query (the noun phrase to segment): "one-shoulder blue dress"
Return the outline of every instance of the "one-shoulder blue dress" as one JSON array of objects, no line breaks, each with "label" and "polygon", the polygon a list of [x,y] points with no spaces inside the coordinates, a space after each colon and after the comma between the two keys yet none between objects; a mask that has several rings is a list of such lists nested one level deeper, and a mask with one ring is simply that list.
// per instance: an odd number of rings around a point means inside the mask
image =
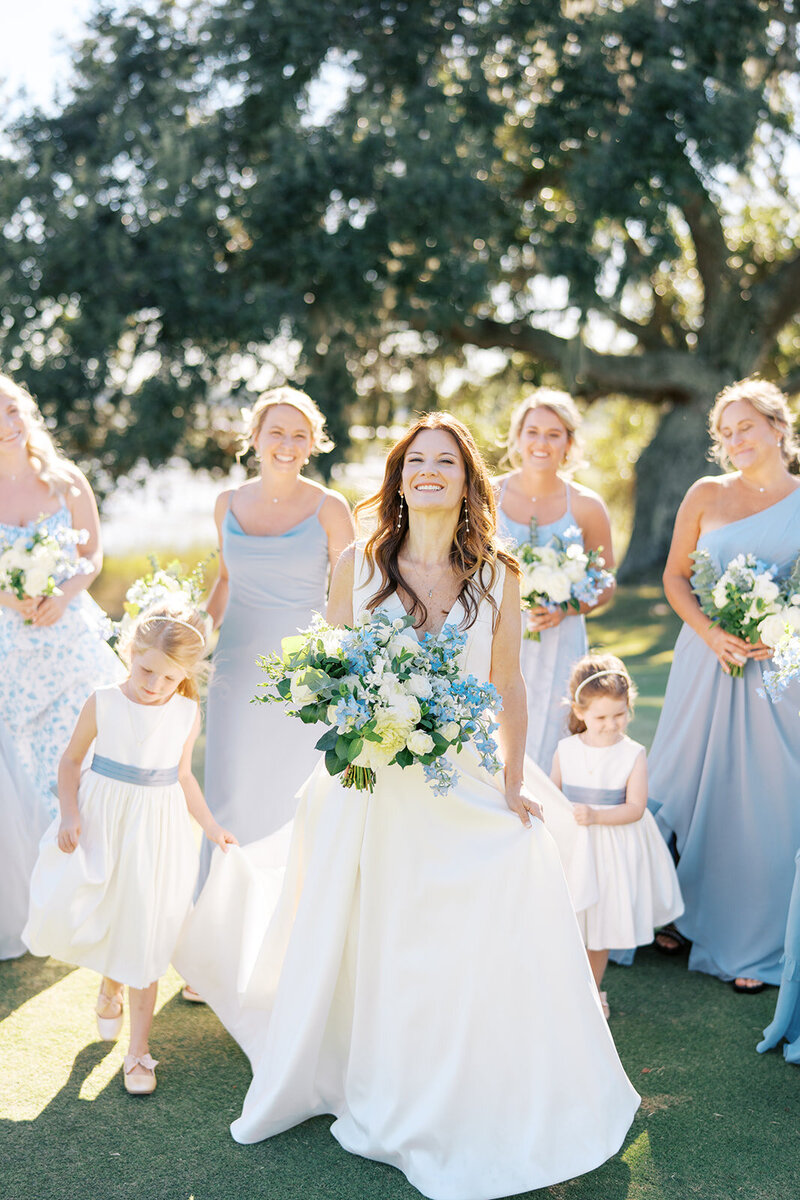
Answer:
[{"label": "one-shoulder blue dress", "polygon": [[[567,736],[568,709],[564,702],[572,665],[587,652],[588,646],[584,616],[577,614],[566,616],[556,627],[543,630],[540,641],[522,638],[521,667],[527,690],[528,722],[526,753],[548,775],[559,739]],[[506,485],[504,481],[498,500],[498,531],[512,549],[530,540],[530,526],[514,521],[503,510],[502,503]],[[557,521],[537,526],[537,545],[544,546],[576,525],[571,506],[571,487],[567,485],[567,505],[565,513]],[[523,613],[523,629],[528,625]]]},{"label": "one-shoulder blue dress", "polygon": [[[309,625],[313,612],[324,613],[328,562],[327,535],[318,518],[324,495],[315,513],[281,535],[254,535],[246,534],[229,507],[222,525],[222,551],[229,575],[229,596],[214,657],[207,707],[207,733],[205,763],[205,795],[213,816],[245,845],[274,832],[294,816],[295,794],[314,766],[319,730],[285,714],[280,704],[252,703],[266,677],[257,664],[258,657],[280,650],[282,639]],[[203,840],[201,879],[207,874],[212,846]]]},{"label": "one-shoulder blue dress", "polygon": [[[678,637],[661,716],[649,759],[651,806],[666,837],[674,833],[679,857],[678,874],[686,908],[676,927],[693,942],[689,967],[728,980],[743,976],[778,985],[781,978],[781,959],[794,872],[793,853],[800,844],[800,683],[791,684],[777,705],[758,694],[769,662],[748,661],[742,679],[724,674],[714,653],[686,624]],[[737,554],[749,552],[786,574],[800,551],[800,492],[799,488],[769,508],[700,536],[697,549],[707,549],[718,568],[723,569]]]}]

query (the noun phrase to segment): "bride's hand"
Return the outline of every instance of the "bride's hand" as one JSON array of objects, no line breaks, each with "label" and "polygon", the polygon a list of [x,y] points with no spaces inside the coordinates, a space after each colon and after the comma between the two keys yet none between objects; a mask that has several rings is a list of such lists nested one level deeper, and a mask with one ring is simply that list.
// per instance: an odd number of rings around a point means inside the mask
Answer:
[{"label": "bride's hand", "polygon": [[509,808],[518,816],[525,827],[530,827],[532,817],[544,822],[544,815],[541,807],[530,795],[524,786],[506,789],[506,801]]}]

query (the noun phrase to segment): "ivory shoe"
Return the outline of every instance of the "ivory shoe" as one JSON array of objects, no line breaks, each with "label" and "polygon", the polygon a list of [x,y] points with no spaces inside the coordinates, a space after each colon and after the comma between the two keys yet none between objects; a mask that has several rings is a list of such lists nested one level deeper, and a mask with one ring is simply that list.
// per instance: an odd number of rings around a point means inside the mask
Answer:
[{"label": "ivory shoe", "polygon": [[[129,1054],[125,1056],[123,1066],[123,1076],[125,1089],[129,1094],[142,1095],[153,1093],[156,1087],[155,1067],[159,1064],[147,1053],[141,1056]],[[134,1074],[134,1069],[138,1066],[143,1067],[147,1074],[139,1073]]]},{"label": "ivory shoe", "polygon": [[[121,992],[109,997],[101,988],[97,1000],[95,1012],[98,1032],[101,1039],[107,1041],[113,1041],[118,1038],[122,1027],[124,1007]],[[108,1015],[110,1008],[115,1010],[112,1015]]]},{"label": "ivory shoe", "polygon": [[204,999],[188,982],[182,989],[181,995],[184,1000],[191,1003],[202,1004],[206,1003]]},{"label": "ivory shoe", "polygon": [[608,1003],[607,994],[605,991],[600,991],[599,994],[604,1017],[608,1020],[610,1016],[610,1007]]}]

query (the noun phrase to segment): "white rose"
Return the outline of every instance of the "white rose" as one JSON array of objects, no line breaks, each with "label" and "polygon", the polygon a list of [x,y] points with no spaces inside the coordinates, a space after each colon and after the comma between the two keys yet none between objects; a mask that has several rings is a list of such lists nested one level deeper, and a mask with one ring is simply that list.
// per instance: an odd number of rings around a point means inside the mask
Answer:
[{"label": "white rose", "polygon": [[582,580],[586,571],[586,558],[570,560],[564,564],[562,569],[564,574],[571,583],[576,583]]},{"label": "white rose", "polygon": [[449,721],[437,731],[447,740],[452,743],[458,739],[460,734],[460,725],[454,721]]},{"label": "white rose", "polygon": [[715,586],[712,592],[713,603],[717,609],[723,608],[727,602],[727,598],[726,585],[724,579],[721,579]]},{"label": "white rose", "polygon": [[402,745],[395,746],[390,741],[378,743],[365,740],[361,751],[354,761],[354,765],[376,769],[387,766],[397,751]]},{"label": "white rose", "polygon": [[760,575],[755,578],[753,589],[753,595],[767,602],[772,602],[778,597],[780,590],[777,584],[768,575]]},{"label": "white rose", "polygon": [[399,657],[405,651],[412,654],[416,654],[419,649],[420,644],[417,638],[413,635],[404,631],[393,634],[387,648],[392,657]]},{"label": "white rose", "polygon": [[40,566],[36,565],[29,568],[25,573],[24,588],[25,592],[28,596],[35,597],[43,595],[50,579],[50,572],[46,566]]},{"label": "white rose", "polygon": [[418,674],[410,676],[405,685],[407,691],[412,695],[421,699],[428,699],[432,694],[432,689],[430,681],[425,675]]},{"label": "white rose", "polygon": [[300,677],[294,677],[291,682],[290,691],[291,700],[294,706],[300,708],[315,701],[316,695],[302,680]]},{"label": "white rose", "polygon": [[398,691],[385,706],[383,710],[387,715],[387,720],[405,729],[404,737],[417,724],[421,716],[421,711],[418,701],[414,696],[404,692]]},{"label": "white rose", "polygon": [[423,730],[418,729],[413,731],[407,739],[406,745],[409,751],[416,756],[423,756],[428,754],[434,749],[434,742],[432,737]]},{"label": "white rose", "polygon": [[800,609],[793,607],[788,607],[783,610],[782,616],[785,620],[787,625],[796,633],[800,633]]},{"label": "white rose", "polygon": [[555,548],[551,546],[545,546],[537,549],[540,561],[543,565],[553,568],[557,568],[559,564],[559,555]]},{"label": "white rose", "polygon": [[767,616],[759,623],[758,628],[761,639],[765,644],[771,648],[776,647],[784,634],[786,620],[783,613],[775,613]]},{"label": "white rose", "polygon": [[548,590],[548,595],[552,601],[558,604],[568,601],[571,595],[571,584],[569,579],[562,570],[557,570],[552,572],[552,576]]}]

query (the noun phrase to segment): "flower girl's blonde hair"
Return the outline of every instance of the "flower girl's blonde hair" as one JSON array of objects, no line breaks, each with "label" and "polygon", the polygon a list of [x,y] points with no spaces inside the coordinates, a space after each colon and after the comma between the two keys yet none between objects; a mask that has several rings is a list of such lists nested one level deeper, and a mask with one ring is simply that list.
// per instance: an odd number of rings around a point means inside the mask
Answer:
[{"label": "flower girl's blonde hair", "polygon": [[198,701],[200,684],[208,672],[208,664],[204,661],[208,643],[208,619],[199,609],[175,604],[158,604],[140,613],[128,638],[119,652],[129,666],[134,656],[148,649],[158,649],[175,663],[186,675],[177,688],[177,693]]},{"label": "flower girl's blonde hair", "polygon": [[579,715],[579,711],[588,707],[592,700],[605,696],[626,701],[631,712],[638,692],[621,659],[611,654],[588,654],[573,665],[569,683],[569,705],[568,729],[571,734],[583,733],[587,727]]}]

